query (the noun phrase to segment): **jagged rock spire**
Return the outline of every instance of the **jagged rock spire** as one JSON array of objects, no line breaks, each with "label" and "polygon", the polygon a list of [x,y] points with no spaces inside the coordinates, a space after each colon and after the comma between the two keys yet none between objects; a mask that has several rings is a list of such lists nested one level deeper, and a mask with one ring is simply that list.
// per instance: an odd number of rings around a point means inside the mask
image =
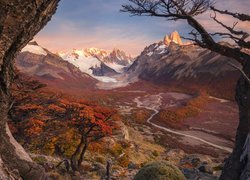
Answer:
[{"label": "jagged rock spire", "polygon": [[181,38],[178,32],[176,31],[172,32],[169,37],[167,34],[164,39],[164,44],[167,45],[168,45],[172,42],[173,42],[179,45],[183,45]]}]

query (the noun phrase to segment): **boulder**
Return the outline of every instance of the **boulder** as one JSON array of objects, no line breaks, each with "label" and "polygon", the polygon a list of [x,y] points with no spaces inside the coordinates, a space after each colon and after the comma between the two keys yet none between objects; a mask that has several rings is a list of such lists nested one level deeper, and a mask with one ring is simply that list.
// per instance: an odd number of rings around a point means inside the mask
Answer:
[{"label": "boulder", "polygon": [[157,162],[153,162],[146,165],[138,172],[134,178],[134,180],[162,180],[166,179],[177,180],[184,180],[186,179],[182,172],[175,166],[170,164],[166,161],[159,161]]},{"label": "boulder", "polygon": [[204,164],[202,165],[198,168],[200,172],[211,174],[213,174],[213,169],[210,165],[206,164]]},{"label": "boulder", "polygon": [[193,180],[197,179],[202,180],[218,180],[218,178],[219,177],[208,174],[200,172],[199,171],[198,169],[189,169],[185,168],[183,169],[182,170],[182,171],[185,176],[187,180]]}]

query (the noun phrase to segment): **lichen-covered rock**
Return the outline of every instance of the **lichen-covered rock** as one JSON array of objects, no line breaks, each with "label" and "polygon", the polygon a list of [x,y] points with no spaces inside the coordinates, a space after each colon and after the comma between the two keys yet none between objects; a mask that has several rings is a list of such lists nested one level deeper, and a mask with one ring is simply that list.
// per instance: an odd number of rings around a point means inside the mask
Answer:
[{"label": "lichen-covered rock", "polygon": [[213,168],[209,165],[205,164],[203,166],[202,164],[199,168],[198,167],[199,171],[206,173],[213,174]]},{"label": "lichen-covered rock", "polygon": [[184,180],[186,179],[182,172],[175,166],[170,164],[166,161],[160,161],[156,162],[150,163],[146,165],[138,172],[134,178],[134,180],[164,180],[168,179],[175,180]]},{"label": "lichen-covered rock", "polygon": [[0,156],[0,179],[9,179],[10,178],[8,174],[6,173],[4,165],[2,160]]}]

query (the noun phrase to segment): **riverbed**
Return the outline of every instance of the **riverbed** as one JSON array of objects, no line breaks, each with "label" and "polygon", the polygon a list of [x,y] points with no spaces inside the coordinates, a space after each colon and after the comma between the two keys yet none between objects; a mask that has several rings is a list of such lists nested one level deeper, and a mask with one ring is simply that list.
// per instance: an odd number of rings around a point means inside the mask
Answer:
[{"label": "riverbed", "polygon": [[[215,128],[215,132],[210,129],[206,129],[206,123],[208,123],[207,117],[203,117],[199,115],[200,123],[203,127],[199,126],[192,126],[193,123],[189,124],[192,128],[185,130],[170,129],[162,124],[153,121],[154,116],[158,114],[160,109],[163,107],[165,108],[177,106],[180,101],[184,101],[193,98],[189,95],[181,93],[170,92],[166,93],[153,94],[135,98],[134,101],[136,104],[137,108],[144,108],[153,112],[147,120],[148,124],[156,129],[160,130],[164,132],[166,138],[172,136],[180,148],[182,143],[184,151],[186,147],[193,147],[192,149],[200,148],[204,151],[215,151],[223,154],[227,154],[232,152],[233,144],[233,140],[229,138],[223,136],[222,132],[219,131],[224,127],[219,128]],[[223,101],[219,98],[218,100],[214,98],[215,100],[213,105],[217,108],[221,108],[226,112],[220,112],[223,116],[227,117],[227,113],[232,116],[232,113],[235,117],[237,115],[237,111],[236,107],[231,104],[227,101]],[[218,127],[218,125],[223,125],[218,122],[214,121],[212,115],[210,118],[211,122],[210,124],[214,123],[214,127]],[[187,121],[189,123],[196,120],[192,119]],[[206,115],[205,110],[200,114]],[[231,111],[227,112],[227,108],[231,108]],[[237,119],[235,119],[233,124],[237,123]],[[213,114],[216,114],[216,109],[215,108]]]}]

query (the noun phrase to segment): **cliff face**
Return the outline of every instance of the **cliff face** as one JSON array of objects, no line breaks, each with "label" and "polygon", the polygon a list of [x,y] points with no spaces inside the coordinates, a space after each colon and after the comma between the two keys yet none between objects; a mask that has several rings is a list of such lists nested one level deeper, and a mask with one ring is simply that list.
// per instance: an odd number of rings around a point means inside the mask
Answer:
[{"label": "cliff face", "polygon": [[181,38],[178,32],[176,31],[172,32],[169,37],[167,34],[164,39],[164,44],[166,45],[170,45],[171,42],[175,42],[174,43],[179,45],[183,45]]},{"label": "cliff face", "polygon": [[7,125],[9,108],[10,108],[10,85],[12,81],[13,71],[12,65],[13,67],[14,58],[16,55],[33,37],[50,19],[56,10],[59,0],[25,0],[21,1],[13,0],[1,0],[0,3],[0,100],[0,147],[1,163],[0,168],[4,167],[13,173],[13,170],[24,179],[45,179],[45,175],[44,170],[32,161],[24,150],[14,139],[11,134]]}]

